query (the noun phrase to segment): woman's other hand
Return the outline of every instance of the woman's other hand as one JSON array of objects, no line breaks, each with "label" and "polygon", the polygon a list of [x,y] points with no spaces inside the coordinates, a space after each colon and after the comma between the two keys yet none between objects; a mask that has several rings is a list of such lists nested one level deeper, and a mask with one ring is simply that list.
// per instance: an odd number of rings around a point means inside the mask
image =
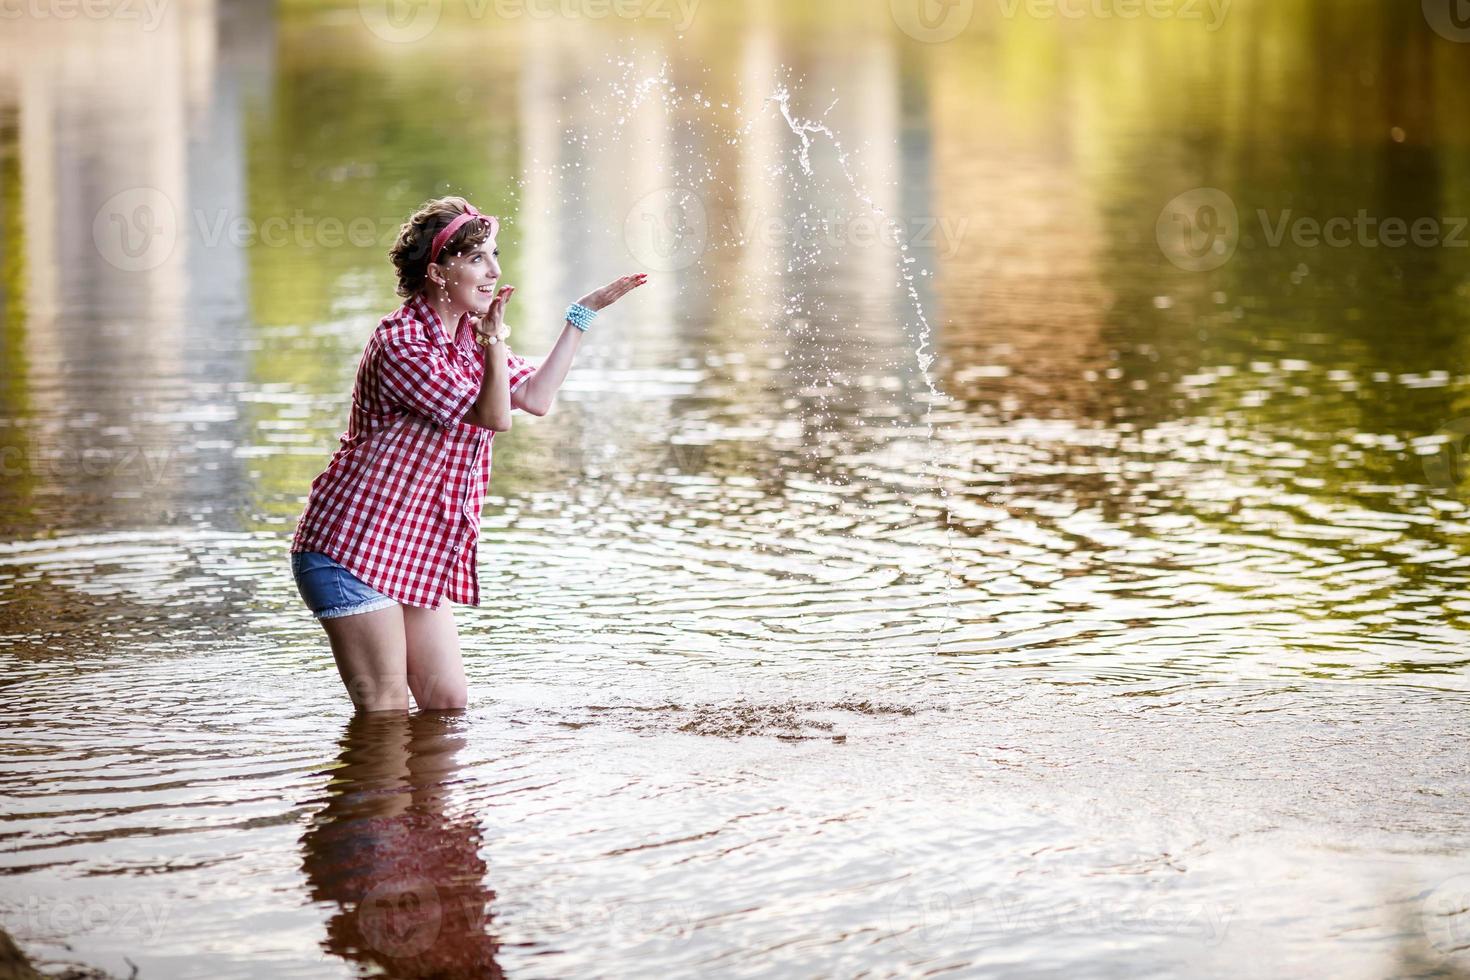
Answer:
[{"label": "woman's other hand", "polygon": [[603,287],[588,294],[577,302],[595,311],[603,310],[634,289],[644,284],[647,280],[647,274],[637,274],[622,277]]}]

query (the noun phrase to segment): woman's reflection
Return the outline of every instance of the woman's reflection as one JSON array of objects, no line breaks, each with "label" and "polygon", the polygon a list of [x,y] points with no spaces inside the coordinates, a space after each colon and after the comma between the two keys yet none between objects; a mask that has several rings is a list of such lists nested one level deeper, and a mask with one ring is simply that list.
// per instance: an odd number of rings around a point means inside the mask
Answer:
[{"label": "woman's reflection", "polygon": [[327,926],[326,951],[392,977],[501,977],[493,957],[499,945],[488,931],[488,906],[495,894],[484,885],[487,867],[480,857],[481,827],[472,817],[446,817],[447,791],[457,772],[454,755],[462,745],[463,715],[443,712],[360,712],[348,721],[341,740],[340,765],[328,773],[325,804],[302,839],[303,861],[312,899],[337,906]]}]

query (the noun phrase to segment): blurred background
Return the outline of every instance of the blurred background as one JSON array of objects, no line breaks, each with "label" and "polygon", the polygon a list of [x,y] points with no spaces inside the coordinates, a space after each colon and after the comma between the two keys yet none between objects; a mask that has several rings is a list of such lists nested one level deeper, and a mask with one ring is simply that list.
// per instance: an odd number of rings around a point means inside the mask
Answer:
[{"label": "blurred background", "polygon": [[[40,955],[155,976],[337,976],[350,964],[395,975],[522,973],[1008,972],[1455,975],[1469,946],[1465,735],[1470,389],[1470,15],[1461,0],[360,0],[0,0],[0,627],[8,838],[0,923]],[[371,329],[400,303],[386,254],[400,224],[423,200],[452,192],[499,216],[514,349],[537,359],[556,336],[566,304],[617,275],[648,271],[652,283],[599,319],[553,411],[498,437],[479,553],[485,605],[456,608],[473,694],[463,717],[363,727],[290,578],[285,549],[309,487],[345,431],[352,378]],[[490,909],[414,944],[359,910],[408,892]],[[407,852],[443,861],[365,870],[351,856],[387,822]],[[359,813],[365,791],[403,794],[404,808]]]}]

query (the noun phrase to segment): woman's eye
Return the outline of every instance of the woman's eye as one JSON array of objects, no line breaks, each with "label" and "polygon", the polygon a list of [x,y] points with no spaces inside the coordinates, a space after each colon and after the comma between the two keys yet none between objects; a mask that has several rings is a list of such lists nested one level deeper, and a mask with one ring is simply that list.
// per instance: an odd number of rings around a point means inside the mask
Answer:
[{"label": "woman's eye", "polygon": [[498,258],[500,254],[498,250],[499,249],[497,249],[493,251],[492,255]]}]

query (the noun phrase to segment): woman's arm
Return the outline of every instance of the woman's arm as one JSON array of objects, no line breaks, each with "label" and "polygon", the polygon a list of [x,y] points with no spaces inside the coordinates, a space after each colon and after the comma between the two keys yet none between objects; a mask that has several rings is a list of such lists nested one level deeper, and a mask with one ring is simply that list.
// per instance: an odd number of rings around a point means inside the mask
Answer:
[{"label": "woman's arm", "polygon": [[[531,377],[512,396],[512,406],[537,416],[545,416],[553,406],[556,395],[564,381],[582,341],[582,332],[567,320],[553,346]],[[597,311],[602,310],[648,280],[645,274],[625,276],[583,297],[578,303]]]},{"label": "woman's arm", "polygon": [[563,383],[582,340],[582,332],[567,321],[555,343],[529,379],[512,396],[512,406],[536,416],[545,416],[554,404],[556,394]]},{"label": "woman's arm", "polygon": [[481,389],[466,418],[471,424],[496,431],[507,431],[512,427],[511,412],[512,407],[508,384],[509,375],[505,345],[501,339],[482,347],[484,370]]}]

